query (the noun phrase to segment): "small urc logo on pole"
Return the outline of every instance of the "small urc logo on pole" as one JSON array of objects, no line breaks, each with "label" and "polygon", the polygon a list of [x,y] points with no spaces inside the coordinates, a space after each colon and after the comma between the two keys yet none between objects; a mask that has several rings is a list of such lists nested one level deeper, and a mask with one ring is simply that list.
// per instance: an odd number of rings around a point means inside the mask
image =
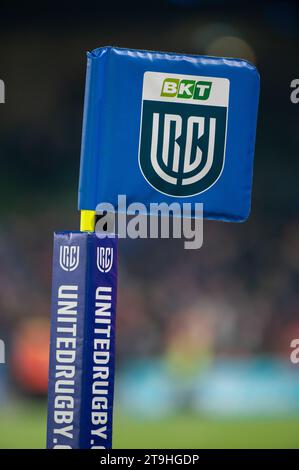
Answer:
[{"label": "small urc logo on pole", "polygon": [[70,246],[64,245],[60,247],[60,255],[59,260],[61,268],[65,271],[69,272],[73,271],[77,268],[79,264],[80,248],[79,246]]},{"label": "small urc logo on pole", "polygon": [[107,247],[98,247],[97,250],[97,266],[99,270],[103,273],[107,273],[111,270],[113,262],[113,248]]},{"label": "small urc logo on pole", "polygon": [[0,339],[0,364],[4,364],[5,362],[5,345],[4,341]]},{"label": "small urc logo on pole", "polygon": [[0,104],[4,104],[5,102],[5,86],[4,81],[0,79]]}]

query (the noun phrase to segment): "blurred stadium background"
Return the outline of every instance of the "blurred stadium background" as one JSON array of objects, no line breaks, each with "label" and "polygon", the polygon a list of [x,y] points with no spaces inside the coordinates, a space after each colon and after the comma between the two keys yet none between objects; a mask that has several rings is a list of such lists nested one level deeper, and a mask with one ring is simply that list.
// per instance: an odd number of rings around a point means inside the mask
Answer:
[{"label": "blurred stadium background", "polygon": [[206,222],[204,226],[204,247],[198,251],[184,250],[182,241],[122,241],[120,245],[120,270],[117,336],[117,372],[114,447],[175,448],[299,447],[299,368],[290,362],[290,340],[299,337],[299,211],[298,186],[299,108],[290,102],[290,82],[298,71],[299,23],[296,2],[251,2],[248,9],[238,2],[217,0],[203,1],[178,1],[102,3],[68,6],[63,2],[31,11],[28,3],[16,10],[3,6],[0,21],[0,78],[6,82],[6,103],[0,107],[0,192],[1,217],[0,248],[0,337],[6,344],[6,364],[0,364],[0,448],[45,447],[52,238],[53,230],[77,229],[79,218],[76,207],[85,73],[85,51],[107,44],[127,47],[246,58],[257,65],[262,77],[259,121],[256,147],[252,215],[244,225]]}]

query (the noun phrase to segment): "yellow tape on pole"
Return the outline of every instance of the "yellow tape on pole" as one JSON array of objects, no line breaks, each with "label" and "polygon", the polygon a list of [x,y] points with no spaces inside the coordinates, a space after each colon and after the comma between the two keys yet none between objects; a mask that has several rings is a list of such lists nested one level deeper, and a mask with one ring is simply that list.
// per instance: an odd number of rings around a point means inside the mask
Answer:
[{"label": "yellow tape on pole", "polygon": [[91,210],[81,210],[80,227],[80,231],[85,232],[94,232],[95,230],[95,220],[96,212]]}]

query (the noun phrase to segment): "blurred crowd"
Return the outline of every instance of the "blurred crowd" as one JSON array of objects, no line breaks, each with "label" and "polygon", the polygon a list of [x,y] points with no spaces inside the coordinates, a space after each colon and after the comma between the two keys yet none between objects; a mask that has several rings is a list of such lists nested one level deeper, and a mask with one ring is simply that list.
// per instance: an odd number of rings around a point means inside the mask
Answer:
[{"label": "blurred crowd", "polygon": [[[117,319],[117,357],[120,364],[136,358],[165,357],[172,367],[180,367],[186,371],[219,357],[248,357],[252,355],[279,355],[285,358],[290,354],[290,340],[299,336],[299,296],[297,288],[299,259],[299,220],[289,220],[272,231],[267,221],[258,221],[254,216],[250,222],[241,225],[215,222],[204,222],[204,246],[199,250],[185,250],[181,240],[120,240],[119,266],[120,270]],[[54,211],[38,216],[29,223],[27,219],[21,220],[2,232],[0,240],[1,263],[0,274],[0,334],[7,342],[8,353],[13,365],[11,371],[24,386],[28,377],[24,371],[28,361],[28,371],[37,376],[46,368],[48,359],[48,334],[50,307],[51,261],[52,252],[51,230],[58,213]],[[44,392],[46,388],[46,372],[42,372],[43,379],[32,378],[35,390]],[[73,221],[75,229],[78,222],[75,216]]]}]

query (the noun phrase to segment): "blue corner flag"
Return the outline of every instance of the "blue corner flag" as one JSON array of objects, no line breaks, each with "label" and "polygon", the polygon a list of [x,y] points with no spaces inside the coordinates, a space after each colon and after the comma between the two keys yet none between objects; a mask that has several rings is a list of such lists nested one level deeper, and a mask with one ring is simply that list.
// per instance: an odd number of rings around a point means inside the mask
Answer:
[{"label": "blue corner flag", "polygon": [[126,195],[128,204],[135,202],[142,202],[150,213],[150,203],[204,203],[204,218],[239,222],[247,219],[250,209],[253,163],[259,90],[259,76],[256,68],[245,60],[132,50],[110,47],[103,47],[88,53],[79,192],[79,210],[95,210],[99,202],[111,203],[118,211],[118,195]]}]

